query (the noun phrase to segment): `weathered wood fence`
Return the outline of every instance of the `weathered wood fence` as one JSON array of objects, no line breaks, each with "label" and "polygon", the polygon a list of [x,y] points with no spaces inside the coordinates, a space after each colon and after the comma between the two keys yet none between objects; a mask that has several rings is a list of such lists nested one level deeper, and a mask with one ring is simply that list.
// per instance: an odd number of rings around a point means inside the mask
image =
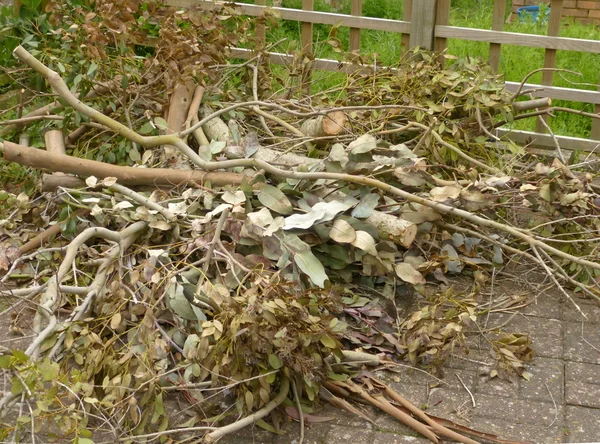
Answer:
[{"label": "weathered wood fence", "polygon": [[[404,50],[417,46],[438,51],[445,50],[448,39],[489,42],[489,62],[493,69],[499,70],[502,45],[545,48],[544,68],[554,68],[556,64],[556,54],[558,50],[564,50],[600,54],[600,41],[558,37],[564,0],[550,0],[550,12],[547,35],[535,35],[503,31],[507,0],[494,0],[492,30],[449,26],[451,0],[404,0],[404,13],[403,20],[362,17],[362,0],[351,0],[351,15],[314,11],[314,0],[302,0],[302,9],[270,7],[283,20],[293,20],[301,23],[301,44],[304,52],[310,54],[313,50],[313,24],[335,25],[350,28],[350,51],[360,51],[361,30],[375,30],[401,33]],[[535,89],[534,96],[594,104],[595,113],[600,113],[600,92],[587,90],[552,86],[554,72],[544,70],[541,85],[525,83],[526,89]],[[600,120],[593,118],[591,140],[557,135],[562,148],[568,150],[595,151],[600,148]],[[544,134],[545,128],[539,121],[535,132],[510,131],[509,137],[518,142],[532,141],[541,148],[555,149],[555,141],[550,135]],[[342,71],[354,69],[352,65],[333,60],[316,58],[313,65],[315,70]],[[265,0],[255,0],[255,4],[235,3],[244,15],[257,17],[264,15],[267,8]],[[179,7],[199,6],[207,10],[214,9],[223,3],[203,0],[166,0],[169,4]],[[293,57],[286,54],[270,53],[271,62],[281,64],[289,63]],[[255,38],[266,43],[265,26],[257,22]],[[244,58],[250,56],[250,50],[236,49],[233,56]],[[515,82],[507,82],[507,88],[515,92],[520,84]],[[499,130],[503,136],[507,130]]]}]

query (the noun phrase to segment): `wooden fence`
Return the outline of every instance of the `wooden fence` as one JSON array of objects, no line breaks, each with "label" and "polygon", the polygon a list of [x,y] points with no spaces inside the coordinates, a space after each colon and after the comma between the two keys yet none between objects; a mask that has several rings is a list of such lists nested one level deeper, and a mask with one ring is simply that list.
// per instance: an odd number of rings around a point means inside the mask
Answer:
[{"label": "wooden fence", "polygon": [[[313,53],[313,24],[320,24],[341,26],[350,28],[350,51],[360,51],[361,30],[375,30],[401,33],[404,48],[419,47],[441,51],[447,47],[447,39],[489,42],[489,62],[493,69],[499,70],[502,44],[526,47],[545,48],[544,68],[554,68],[556,64],[556,54],[558,50],[564,50],[600,54],[600,41],[558,37],[564,0],[550,0],[550,12],[547,35],[534,35],[503,31],[507,0],[494,0],[492,30],[449,26],[451,0],[404,0],[404,13],[403,20],[362,17],[362,0],[351,0],[351,15],[314,11],[314,0],[302,0],[302,9],[270,7],[281,19],[301,22],[301,44],[305,53]],[[600,92],[552,86],[554,72],[544,70],[541,85],[525,83],[526,89],[535,89],[534,96],[594,104],[595,113],[600,113]],[[499,130],[499,135],[506,135],[516,142],[522,143],[531,141],[540,148],[555,149],[555,139],[544,132],[546,127],[538,120],[536,132]],[[591,140],[556,135],[562,149],[593,152],[600,148],[600,120],[593,118]],[[331,71],[342,71],[354,69],[352,65],[341,63],[337,60],[315,59],[313,69]],[[257,17],[264,15],[267,8],[265,0],[255,0],[255,4],[235,3],[245,15]],[[223,3],[203,0],[166,0],[169,4],[179,7],[199,6],[206,10],[214,9]],[[272,63],[285,64],[291,62],[292,57],[286,54],[270,53],[270,59]],[[264,24],[257,23],[256,34],[258,41],[267,42]],[[244,58],[250,57],[250,50],[236,49],[233,56]],[[506,82],[507,90],[516,91],[519,86],[517,82]]]}]

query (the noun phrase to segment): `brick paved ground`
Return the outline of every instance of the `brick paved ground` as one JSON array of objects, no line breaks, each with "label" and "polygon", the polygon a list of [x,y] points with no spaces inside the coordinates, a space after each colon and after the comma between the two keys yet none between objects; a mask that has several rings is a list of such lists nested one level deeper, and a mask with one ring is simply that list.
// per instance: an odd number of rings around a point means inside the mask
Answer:
[{"label": "brick paved ground", "polygon": [[[424,373],[403,367],[394,375],[377,375],[387,380],[394,389],[418,406],[427,406],[427,411],[435,415],[447,418],[481,431],[495,434],[504,439],[541,443],[564,442],[600,442],[600,304],[580,299],[576,300],[588,317],[586,322],[571,303],[554,290],[536,296],[538,300],[518,312],[492,313],[487,320],[488,329],[508,322],[504,330],[531,334],[536,355],[528,369],[533,375],[530,382],[521,379],[514,382],[491,380],[486,376],[485,364],[491,362],[486,341],[474,335],[469,344],[471,351],[466,358],[454,358],[446,364],[442,384]],[[307,426],[304,443],[309,444],[383,444],[406,443],[418,444],[428,442],[393,419],[372,409],[359,406],[375,423],[369,423],[343,411],[327,406],[318,415],[335,417],[331,422]],[[257,427],[248,428],[219,442],[226,444],[270,443],[297,444],[299,440],[299,425],[290,421],[283,425],[285,434],[281,436],[274,435]],[[516,297],[528,291],[530,301],[535,298],[535,292],[516,285],[504,289],[499,283],[494,292],[494,298],[507,294]],[[6,328],[0,335],[0,345],[15,346]],[[37,442],[45,442],[40,435]],[[112,442],[101,439],[95,442]]]},{"label": "brick paved ground", "polygon": [[[466,359],[454,358],[446,365],[443,379],[446,384],[440,384],[424,373],[404,368],[392,379],[388,376],[391,386],[418,406],[428,406],[428,412],[456,421],[474,429],[495,434],[504,439],[541,443],[564,442],[600,442],[600,304],[580,299],[576,300],[589,319],[582,322],[582,317],[572,304],[553,290],[537,296],[537,301],[516,313],[492,314],[488,320],[488,328],[508,322],[503,330],[530,334],[536,354],[528,369],[533,375],[530,382],[523,380],[512,382],[488,379],[483,363],[491,362],[485,343],[481,338],[473,339],[470,344],[472,351]],[[305,444],[364,443],[368,444],[421,443],[429,442],[389,417],[370,409],[363,409],[375,421],[374,425],[341,411],[326,407],[320,415],[336,416],[335,421],[314,425],[306,429]],[[234,444],[259,443],[299,443],[298,423],[287,423],[284,436],[275,436],[257,428],[247,430],[222,442]],[[520,291],[509,288],[506,293],[511,294]],[[475,402],[475,408],[471,396],[462,383],[470,390]]]}]

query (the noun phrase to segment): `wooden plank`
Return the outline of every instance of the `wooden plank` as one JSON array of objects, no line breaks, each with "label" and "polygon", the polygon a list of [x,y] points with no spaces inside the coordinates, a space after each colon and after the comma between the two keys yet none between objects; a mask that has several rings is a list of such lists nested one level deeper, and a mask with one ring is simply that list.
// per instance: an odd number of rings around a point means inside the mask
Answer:
[{"label": "wooden plank", "polygon": [[[548,27],[547,35],[555,37],[559,35],[562,12],[563,0],[551,0],[551,9]],[[554,68],[556,64],[556,49],[545,49],[544,68]],[[544,71],[542,74],[542,85],[552,85],[554,72],[550,71]],[[546,130],[543,121],[548,121],[548,116],[540,116],[536,123],[536,132],[545,132]]]},{"label": "wooden plank", "polygon": [[[592,119],[592,121],[591,138],[595,140],[600,140],[600,119]],[[596,103],[594,107],[594,113],[599,114],[600,114],[600,104]],[[600,83],[599,81],[598,91],[600,91]]]},{"label": "wooden plank", "polygon": [[[266,29],[264,21],[257,21],[255,31],[255,38],[257,47],[264,47],[266,40]],[[256,5],[262,6],[266,6],[266,0],[255,0]]]},{"label": "wooden plank", "polygon": [[[365,17],[359,17],[343,14],[314,11],[306,11],[290,8],[272,7],[269,9],[281,19],[316,24],[334,25],[347,27],[403,33],[410,33],[410,22],[404,21]],[[222,2],[195,0],[166,0],[166,4],[180,8],[184,8],[194,6],[198,6],[205,10],[213,10],[226,4]],[[267,7],[253,4],[231,3],[225,3],[228,5],[233,5],[237,6],[242,14],[250,16],[261,16]]]},{"label": "wooden plank", "polygon": [[[411,19],[413,2],[412,0],[404,0],[403,18],[405,22],[410,22]],[[410,46],[410,23],[409,23],[408,30],[402,34],[402,51],[403,53],[407,52]]]},{"label": "wooden plank", "polygon": [[[436,19],[436,24],[443,25],[448,25],[450,16],[450,0],[438,0],[437,4]],[[434,51],[438,52],[442,52],[446,50],[447,46],[447,39],[435,36],[434,45]],[[445,65],[445,60],[443,57],[439,57],[440,64]]]},{"label": "wooden plank", "polygon": [[501,31],[494,31],[479,29],[437,25],[436,28],[436,36],[455,39],[475,41],[479,41],[520,46],[556,49],[595,53],[600,53],[600,40],[579,39],[526,34]]},{"label": "wooden plank", "polygon": [[[596,91],[573,89],[574,88],[550,87],[537,84],[532,84],[526,83],[523,89],[543,89],[533,93],[534,97],[549,97],[553,99],[564,100],[587,103],[600,104],[600,92]],[[506,89],[512,92],[516,92],[520,84],[519,82],[505,82]]]},{"label": "wooden plank", "polygon": [[[521,145],[530,143],[535,147],[547,150],[550,156],[555,149],[555,143],[552,137],[548,134],[542,134],[534,132],[502,129],[497,129],[496,134],[498,137],[507,138]],[[562,150],[569,151],[579,151],[589,153],[600,153],[600,140],[593,140],[563,136],[555,136]]]},{"label": "wooden plank", "polygon": [[429,50],[433,50],[436,14],[437,0],[421,0],[413,5],[411,19],[410,49],[417,47],[420,47]]},{"label": "wooden plank", "polygon": [[[350,45],[349,49],[352,51],[360,52],[360,36],[361,32],[360,28],[350,28]],[[351,14],[354,16],[362,16],[362,0],[352,0],[351,7]]]},{"label": "wooden plank", "polygon": [[[492,22],[492,30],[497,31],[502,31],[504,26],[504,18],[506,11],[506,0],[494,0],[494,8]],[[495,43],[491,43],[489,51],[489,63],[491,67],[494,71],[499,72],[501,56],[501,44]]]},{"label": "wooden plank", "polygon": [[[301,42],[302,52],[308,54],[312,54],[313,40],[313,23],[309,22],[303,22],[301,29]],[[312,11],[314,8],[314,0],[302,0],[302,7],[304,11]]]}]

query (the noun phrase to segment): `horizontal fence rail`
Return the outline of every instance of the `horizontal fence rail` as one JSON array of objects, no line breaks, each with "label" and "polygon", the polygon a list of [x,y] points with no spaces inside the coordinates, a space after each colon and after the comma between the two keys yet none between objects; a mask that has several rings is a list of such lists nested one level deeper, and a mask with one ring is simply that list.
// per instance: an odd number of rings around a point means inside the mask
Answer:
[{"label": "horizontal fence rail", "polygon": [[[350,51],[360,51],[360,30],[375,30],[402,34],[402,44],[405,49],[417,46],[441,52],[446,49],[448,39],[455,39],[490,43],[489,62],[494,70],[499,71],[502,44],[544,49],[544,68],[554,68],[556,64],[556,51],[561,50],[600,54],[600,41],[595,40],[558,37],[564,0],[550,0],[551,9],[547,35],[535,35],[503,31],[507,0],[495,0],[492,30],[449,26],[451,0],[404,0],[404,21],[361,16],[362,0],[351,0],[351,15],[314,11],[314,0],[302,0],[302,9],[265,6],[266,0],[255,0],[255,4],[235,3],[201,0],[167,0],[168,4],[182,8],[196,6],[209,11],[226,5],[237,7],[242,14],[258,18],[269,13],[280,19],[302,23],[301,32],[302,51],[311,55],[313,46],[313,24],[350,27]],[[532,91],[532,96],[594,104],[596,113],[600,113],[600,92],[596,91],[552,86],[554,71],[543,71],[541,84],[525,84],[523,88]],[[539,120],[535,132],[499,130],[499,134],[521,143],[533,143],[542,149],[555,149],[555,142],[552,136],[545,134],[545,125]],[[374,69],[374,66],[363,66],[329,59],[315,58],[311,68],[318,70],[350,73],[362,69]],[[599,148],[600,141],[561,136],[557,139],[564,149],[594,152]],[[294,57],[287,54],[269,52],[270,63],[287,65],[293,62]],[[235,48],[232,55],[237,58],[250,58],[254,53],[249,49]],[[600,139],[600,120],[593,118],[591,139]],[[259,23],[256,28],[256,38],[265,44],[265,26]],[[506,81],[506,88],[512,92],[516,92],[521,83]]]}]

